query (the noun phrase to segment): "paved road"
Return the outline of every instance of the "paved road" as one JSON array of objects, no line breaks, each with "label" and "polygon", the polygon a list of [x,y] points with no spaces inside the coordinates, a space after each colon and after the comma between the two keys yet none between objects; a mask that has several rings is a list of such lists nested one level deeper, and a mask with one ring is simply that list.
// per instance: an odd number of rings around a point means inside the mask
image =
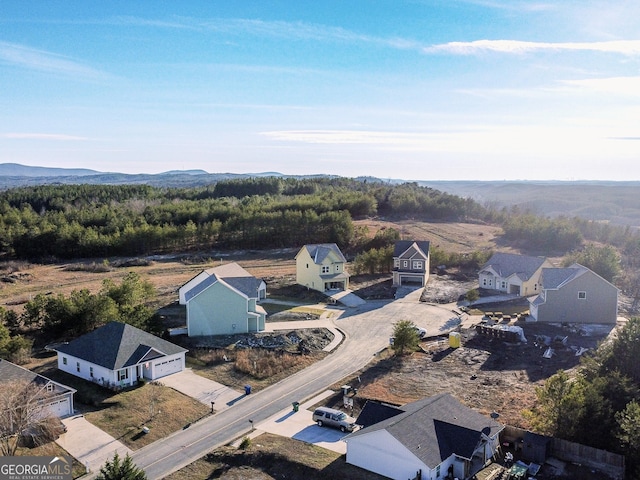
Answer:
[{"label": "paved road", "polygon": [[394,301],[371,301],[362,306],[345,310],[335,323],[345,334],[345,341],[336,351],[321,361],[281,382],[259,392],[247,396],[228,409],[137,451],[133,455],[134,462],[145,471],[150,480],[159,479],[191,463],[212,450],[250,432],[253,424],[263,421],[280,411],[290,406],[293,401],[302,401],[316,394],[365,366],[375,354],[388,345],[394,322],[401,320],[411,320],[431,333],[439,332],[454,324],[450,320],[454,315],[449,308],[418,303],[419,292],[413,292]]}]

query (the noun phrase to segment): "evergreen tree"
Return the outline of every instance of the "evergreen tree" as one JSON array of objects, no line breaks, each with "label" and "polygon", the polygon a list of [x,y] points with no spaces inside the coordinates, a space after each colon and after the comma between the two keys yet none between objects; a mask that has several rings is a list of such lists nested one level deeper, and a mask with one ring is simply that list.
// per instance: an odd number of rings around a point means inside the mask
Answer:
[{"label": "evergreen tree", "polygon": [[100,473],[96,478],[96,480],[146,480],[147,478],[145,472],[134,464],[128,453],[122,462],[117,452],[111,461],[108,460],[100,469]]}]

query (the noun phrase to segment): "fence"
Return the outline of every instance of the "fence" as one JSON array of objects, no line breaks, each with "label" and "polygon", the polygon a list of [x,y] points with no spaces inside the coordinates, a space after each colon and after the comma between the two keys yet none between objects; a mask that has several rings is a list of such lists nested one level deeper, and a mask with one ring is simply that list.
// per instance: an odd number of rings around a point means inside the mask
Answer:
[{"label": "fence", "polygon": [[[560,460],[568,462],[577,463],[605,472],[611,477],[620,479],[624,478],[625,466],[625,457],[622,455],[557,438],[552,438],[550,455]],[[501,435],[503,441],[516,442],[524,437],[526,430],[511,426],[506,426]]]}]

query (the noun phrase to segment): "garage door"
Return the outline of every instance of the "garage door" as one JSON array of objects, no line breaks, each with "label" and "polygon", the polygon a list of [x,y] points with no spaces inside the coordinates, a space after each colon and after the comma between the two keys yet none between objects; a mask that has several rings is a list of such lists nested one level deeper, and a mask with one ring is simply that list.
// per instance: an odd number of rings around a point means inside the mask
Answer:
[{"label": "garage door", "polygon": [[174,359],[159,361],[154,364],[154,379],[158,378],[174,373],[178,372],[182,370],[182,358],[174,358]]},{"label": "garage door", "polygon": [[58,417],[64,417],[71,414],[70,409],[70,405],[69,398],[65,398],[60,400],[59,400],[48,405],[49,411],[54,415]]}]

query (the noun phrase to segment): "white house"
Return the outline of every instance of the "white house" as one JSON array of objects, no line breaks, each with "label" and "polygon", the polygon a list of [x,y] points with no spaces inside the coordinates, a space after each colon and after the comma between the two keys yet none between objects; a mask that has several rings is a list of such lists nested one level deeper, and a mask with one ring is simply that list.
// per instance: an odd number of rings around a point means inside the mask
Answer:
[{"label": "white house", "polygon": [[119,322],[111,322],[70,342],[56,346],[58,368],[70,374],[110,388],[131,386],[136,384],[139,379],[154,380],[183,370],[185,366],[185,357],[186,349],[130,325]]},{"label": "white house", "polygon": [[37,398],[43,409],[43,417],[53,415],[61,418],[74,414],[74,409],[73,396],[76,390],[60,383],[51,380],[43,376],[7,361],[0,359],[0,388],[15,388],[16,383],[22,384],[26,386],[33,385],[38,389]]},{"label": "white house", "polygon": [[419,241],[404,240],[395,242],[393,257],[393,286],[400,286],[408,283],[426,286],[429,277],[430,261],[429,253],[430,245],[429,241]]},{"label": "white house", "polygon": [[306,245],[302,247],[295,257],[296,261],[296,282],[308,288],[322,292],[329,290],[347,290],[349,287],[349,275],[345,269],[346,259],[335,242],[330,244],[316,244]]},{"label": "white house", "polygon": [[[356,431],[345,438],[347,445],[346,462],[364,469],[397,480],[417,479],[424,480],[444,479],[449,473],[456,478],[469,478],[480,470],[495,453],[499,445],[499,433],[504,427],[491,418],[486,417],[463,405],[449,394],[441,394],[408,404],[398,408],[386,407],[382,420]],[[356,422],[361,423],[360,416]]]},{"label": "white house", "polygon": [[538,294],[540,290],[540,276],[543,268],[554,267],[546,258],[508,253],[495,253],[482,267],[479,273],[479,288],[496,290],[520,296],[529,296]]},{"label": "white house", "polygon": [[543,322],[565,323],[615,324],[617,320],[618,306],[618,289],[612,284],[589,269],[577,263],[567,268],[543,268],[541,279],[542,288],[540,294],[530,301],[530,319]]},{"label": "white house", "polygon": [[205,270],[182,286],[179,290],[179,303],[186,306],[187,326],[187,332],[189,336],[204,336],[257,332],[264,331],[267,313],[258,302],[266,297],[266,285],[264,281],[253,276],[239,265],[235,263],[231,263]]}]

